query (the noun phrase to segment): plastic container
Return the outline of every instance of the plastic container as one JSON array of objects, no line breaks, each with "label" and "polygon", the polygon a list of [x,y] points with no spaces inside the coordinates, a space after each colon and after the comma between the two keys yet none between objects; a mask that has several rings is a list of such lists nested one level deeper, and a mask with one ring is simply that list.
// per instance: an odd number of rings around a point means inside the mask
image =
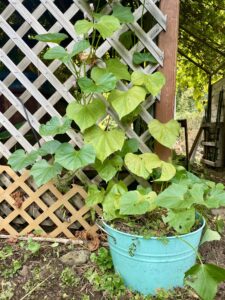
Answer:
[{"label": "plastic container", "polygon": [[194,249],[198,250],[199,245],[203,229],[205,225],[204,219],[202,222],[202,226],[197,230],[188,234],[166,238],[165,240],[154,237],[146,239],[140,236],[124,233],[113,228],[103,221],[104,228],[108,235],[108,240],[114,266],[116,272],[120,274],[124,281],[125,285],[133,291],[137,291],[145,295],[151,294],[154,295],[158,289],[162,288],[166,290],[178,287],[182,287],[184,283],[184,278],[185,272],[195,264],[196,260],[196,253],[187,243],[191,244]]}]

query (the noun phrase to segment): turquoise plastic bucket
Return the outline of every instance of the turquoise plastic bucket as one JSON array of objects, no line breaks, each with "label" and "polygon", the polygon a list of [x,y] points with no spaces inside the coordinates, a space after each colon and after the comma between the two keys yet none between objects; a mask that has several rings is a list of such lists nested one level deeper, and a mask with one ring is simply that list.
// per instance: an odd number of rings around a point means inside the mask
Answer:
[{"label": "turquoise plastic bucket", "polygon": [[155,238],[145,239],[140,236],[124,233],[111,227],[103,221],[104,228],[108,235],[108,240],[114,266],[116,272],[120,274],[124,281],[125,285],[133,291],[137,291],[145,295],[151,294],[154,295],[157,291],[157,289],[162,288],[167,290],[177,287],[182,287],[184,283],[184,275],[187,270],[195,264],[196,258],[196,254],[192,248],[187,243],[191,244],[193,248],[198,249],[203,229],[205,225],[205,221],[203,220],[202,226],[197,230],[188,234],[182,235],[175,237],[168,237],[166,242]]}]

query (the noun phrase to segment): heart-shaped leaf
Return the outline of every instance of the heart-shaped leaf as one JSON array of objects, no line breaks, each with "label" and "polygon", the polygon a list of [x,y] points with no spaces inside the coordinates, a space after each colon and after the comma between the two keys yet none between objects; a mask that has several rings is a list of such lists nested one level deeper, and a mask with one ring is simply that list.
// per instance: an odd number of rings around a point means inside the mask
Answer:
[{"label": "heart-shaped leaf", "polygon": [[161,174],[160,178],[159,178],[154,181],[168,181],[174,177],[176,173],[176,168],[170,163],[166,163],[168,162],[161,161]]},{"label": "heart-shaped leaf", "polygon": [[83,92],[86,93],[101,93],[110,91],[114,89],[116,85],[117,80],[115,76],[111,73],[106,72],[105,69],[104,69],[96,67],[92,69],[91,76],[92,79],[85,77],[78,79],[78,84]]},{"label": "heart-shaped leaf", "polygon": [[114,129],[109,131],[105,131],[103,130],[99,127],[95,125],[94,126],[86,130],[84,134],[84,140],[86,144],[92,144],[95,149],[97,158],[102,162],[109,156],[113,153],[117,151],[122,149],[124,143],[125,137],[125,136],[124,132],[118,129]]},{"label": "heart-shaped leaf", "polygon": [[159,121],[155,119],[151,121],[148,126],[150,134],[161,144],[169,148],[172,148],[176,142],[179,135],[180,130],[180,126],[178,122],[175,120],[171,120],[168,122],[164,124]]},{"label": "heart-shaped leaf", "polygon": [[63,47],[59,46],[55,46],[55,47],[48,49],[45,53],[43,57],[45,58],[43,59],[52,60],[57,59],[65,63],[66,63],[70,60],[70,56],[69,54]]},{"label": "heart-shaped leaf", "polygon": [[75,26],[75,29],[76,33],[80,35],[80,34],[84,34],[88,33],[89,30],[93,28],[94,24],[94,23],[91,22],[86,20],[80,20],[76,22],[74,28]]},{"label": "heart-shaped leaf", "polygon": [[59,163],[62,166],[66,169],[74,172],[75,171],[90,164],[94,163],[95,159],[95,153],[94,148],[90,145],[86,145],[82,147],[79,151],[74,150],[74,148],[71,144],[65,143],[63,143],[57,150],[55,156],[55,162]]},{"label": "heart-shaped leaf", "polygon": [[56,177],[57,175],[61,173],[62,169],[62,168],[58,163],[52,164],[54,165],[49,164],[46,160],[41,160],[37,162],[36,162],[31,169],[31,175],[32,175],[37,186],[40,186],[48,182],[52,179]]},{"label": "heart-shaped leaf", "polygon": [[86,129],[94,125],[106,112],[106,108],[104,104],[101,100],[97,99],[94,100],[94,101],[86,105],[83,105],[76,102],[71,102],[67,107],[66,113],[69,119],[72,119],[80,128],[82,132]]},{"label": "heart-shaped leaf", "polygon": [[37,159],[39,155],[38,151],[32,151],[29,153],[24,153],[26,152],[22,149],[18,149],[20,150],[17,150],[10,156],[8,160],[8,164],[11,166],[13,170],[18,171],[19,171],[33,164]]},{"label": "heart-shaped leaf", "polygon": [[54,136],[58,134],[63,134],[67,132],[71,127],[71,123],[72,121],[65,117],[61,118],[54,116],[56,117],[52,117],[46,124],[40,126],[39,131],[40,135],[45,136]]},{"label": "heart-shaped leaf", "polygon": [[125,157],[125,163],[128,169],[134,174],[145,179],[148,179],[154,168],[157,168],[161,166],[161,161],[157,155],[152,153],[146,153],[139,155],[128,153]]},{"label": "heart-shaped leaf", "polygon": [[117,172],[121,170],[123,164],[123,160],[119,155],[115,155],[114,157],[106,159],[103,163],[101,161],[97,160],[94,165],[94,167],[97,171],[100,177],[107,182],[111,180],[116,174]]},{"label": "heart-shaped leaf", "polygon": [[69,37],[67,36],[69,35],[67,35],[63,33],[49,33],[45,34],[40,34],[35,36],[34,39],[44,42],[48,43],[52,42],[53,43],[59,43]]},{"label": "heart-shaped leaf", "polygon": [[117,80],[123,80],[121,79],[128,80],[128,82],[131,78],[131,76],[128,70],[128,66],[124,64],[117,58],[113,58],[106,61],[106,68],[107,72],[112,73],[115,77],[116,75]]},{"label": "heart-shaped leaf", "polygon": [[99,32],[101,35],[103,39],[105,39],[112,36],[116,30],[120,29],[120,24],[119,19],[111,15],[103,15],[94,26]]},{"label": "heart-shaped leaf", "polygon": [[225,279],[225,269],[219,267],[215,265],[209,264],[198,264],[196,265],[195,265],[189,270],[185,273],[185,279],[186,279],[185,283],[194,289],[195,292],[204,300],[211,300],[215,299],[215,297],[217,290],[218,284],[224,281]]},{"label": "heart-shaped leaf", "polygon": [[114,90],[109,94],[108,100],[111,104],[118,114],[120,119],[129,114],[133,111],[138,107],[138,105],[144,101],[146,96],[146,90],[141,87],[133,87],[126,91]]},{"label": "heart-shaped leaf", "polygon": [[60,142],[56,140],[52,140],[52,141],[45,142],[42,146],[38,151],[38,153],[42,156],[44,156],[48,154],[54,154],[61,144]]},{"label": "heart-shaped leaf", "polygon": [[133,15],[130,7],[125,7],[119,4],[115,4],[113,7],[113,16],[114,16],[119,19],[120,22],[123,23],[133,23],[134,21],[134,17]]},{"label": "heart-shaped leaf", "polygon": [[154,96],[157,96],[161,90],[165,83],[165,79],[164,75],[160,72],[157,72],[153,74],[144,74],[143,72],[139,71],[134,71],[131,76],[131,80],[133,84],[133,85],[144,86],[148,91],[150,93]]},{"label": "heart-shaped leaf", "polygon": [[133,55],[133,63],[137,65],[142,64],[144,62],[150,62],[151,64],[155,64],[159,63],[157,61],[151,53],[143,53],[135,52]]},{"label": "heart-shaped leaf", "polygon": [[178,211],[169,210],[167,217],[163,217],[163,221],[166,223],[168,223],[170,227],[174,228],[176,232],[180,234],[184,234],[189,233],[191,229],[195,223],[195,209],[193,208],[189,208],[191,209],[187,209]]},{"label": "heart-shaped leaf", "polygon": [[156,195],[156,193],[151,191],[146,195],[144,195],[140,193],[136,190],[137,191],[130,191],[126,193],[123,194],[120,201],[120,214],[125,215],[139,215],[144,214],[155,209],[156,207],[155,201]]}]

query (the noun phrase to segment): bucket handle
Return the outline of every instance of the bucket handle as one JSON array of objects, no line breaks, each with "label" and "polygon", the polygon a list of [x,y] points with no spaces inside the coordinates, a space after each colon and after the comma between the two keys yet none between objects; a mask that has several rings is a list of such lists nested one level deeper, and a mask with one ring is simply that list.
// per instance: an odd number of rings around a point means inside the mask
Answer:
[{"label": "bucket handle", "polygon": [[108,233],[105,229],[104,226],[103,220],[101,218],[97,218],[99,219],[96,219],[96,224],[99,228],[99,229],[105,233],[110,237],[112,238],[115,244],[117,243],[116,238]]}]

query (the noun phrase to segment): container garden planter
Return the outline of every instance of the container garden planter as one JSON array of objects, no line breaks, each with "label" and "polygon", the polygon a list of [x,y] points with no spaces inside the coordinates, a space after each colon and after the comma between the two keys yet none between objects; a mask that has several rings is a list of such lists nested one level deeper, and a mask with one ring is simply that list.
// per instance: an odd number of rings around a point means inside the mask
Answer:
[{"label": "container garden planter", "polygon": [[123,279],[126,286],[134,291],[137,291],[145,295],[155,294],[159,288],[162,289],[169,290],[178,287],[183,287],[185,274],[196,262],[196,252],[198,249],[203,230],[205,226],[205,221],[203,221],[200,228],[188,234],[169,237],[165,240],[162,240],[157,237],[151,237],[147,239],[145,237],[136,235],[128,234],[113,228],[103,221],[102,223],[103,229],[108,235],[109,246],[115,270]]}]

